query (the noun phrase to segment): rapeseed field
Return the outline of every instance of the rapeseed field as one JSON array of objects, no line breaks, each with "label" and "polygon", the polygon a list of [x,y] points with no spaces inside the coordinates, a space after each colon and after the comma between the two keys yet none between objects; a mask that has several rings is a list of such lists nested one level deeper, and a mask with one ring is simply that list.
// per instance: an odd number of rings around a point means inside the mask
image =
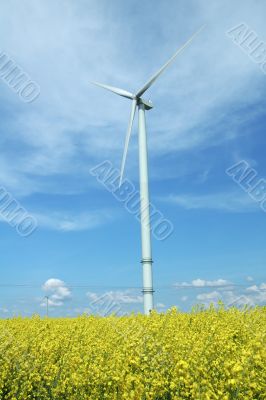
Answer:
[{"label": "rapeseed field", "polygon": [[141,315],[99,317],[95,316],[82,316],[75,318],[41,318],[37,316],[30,318],[13,318],[0,321],[0,400],[21,400],[32,399],[45,400],[51,399],[62,400],[71,399],[80,400],[121,399],[148,400],[187,399],[208,400],[221,399],[226,400],[233,399],[266,400],[266,348],[265,344],[266,324],[266,307],[247,308],[240,310],[233,308],[226,310],[221,304],[217,309],[212,306],[208,309],[195,308],[191,313],[181,312],[174,308],[163,314],[154,312],[148,317]]}]

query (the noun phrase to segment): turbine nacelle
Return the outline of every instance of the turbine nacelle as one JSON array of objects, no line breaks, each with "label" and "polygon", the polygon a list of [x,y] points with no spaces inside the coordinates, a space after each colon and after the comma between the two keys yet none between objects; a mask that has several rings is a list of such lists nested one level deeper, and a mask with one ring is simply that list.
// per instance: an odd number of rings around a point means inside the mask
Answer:
[{"label": "turbine nacelle", "polygon": [[154,107],[152,102],[150,101],[152,100],[146,100],[142,98],[137,98],[137,104],[142,104],[144,105],[146,110],[149,110],[153,108]]}]

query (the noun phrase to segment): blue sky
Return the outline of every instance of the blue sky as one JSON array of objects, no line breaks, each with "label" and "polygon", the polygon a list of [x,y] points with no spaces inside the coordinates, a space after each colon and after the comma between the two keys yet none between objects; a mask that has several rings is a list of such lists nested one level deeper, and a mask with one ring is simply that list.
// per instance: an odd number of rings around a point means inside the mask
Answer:
[{"label": "blue sky", "polygon": [[[90,169],[105,160],[110,160],[115,168],[119,169],[130,110],[130,102],[88,84],[93,80],[135,91],[166,61],[187,38],[205,22],[206,28],[147,92],[156,107],[147,113],[151,201],[174,226],[174,233],[164,241],[153,240],[154,276],[157,309],[164,310],[174,304],[185,310],[199,302],[207,303],[221,298],[227,303],[265,304],[266,279],[265,214],[258,204],[225,173],[226,169],[243,159],[256,170],[259,178],[266,179],[265,147],[265,88],[266,76],[258,64],[225,33],[244,22],[262,42],[266,42],[265,14],[266,6],[263,2],[219,2],[162,0],[142,2],[141,8],[138,1],[100,0],[55,2],[51,0],[22,3],[18,0],[11,0],[1,5],[0,21],[1,41],[0,50],[9,55],[40,87],[40,95],[33,103],[26,103],[0,78],[1,128],[0,183],[37,221],[39,228],[28,237],[20,237],[16,230],[3,220],[0,224],[1,246],[1,274],[0,315],[44,313],[43,296],[50,295],[50,311],[52,315],[74,315],[89,309],[92,301],[107,295],[126,310],[141,310],[140,226],[137,220],[90,173]],[[137,127],[135,123],[126,168],[126,177],[138,186]]]}]

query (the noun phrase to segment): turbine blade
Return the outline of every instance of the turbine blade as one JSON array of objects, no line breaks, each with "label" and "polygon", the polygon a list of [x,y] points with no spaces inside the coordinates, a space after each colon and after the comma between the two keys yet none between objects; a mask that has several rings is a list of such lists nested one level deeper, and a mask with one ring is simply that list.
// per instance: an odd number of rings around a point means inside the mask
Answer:
[{"label": "turbine blade", "polygon": [[132,130],[133,123],[136,109],[137,101],[136,99],[133,99],[132,104],[130,117],[127,132],[125,142],[124,150],[122,159],[120,175],[119,186],[120,187],[121,185],[124,173],[125,165],[128,149],[130,138]]},{"label": "turbine blade", "polygon": [[90,82],[93,84],[100,87],[108,90],[123,97],[129,98],[130,99],[134,99],[134,95],[131,93],[125,90],[118,88],[103,84],[96,82]]},{"label": "turbine blade", "polygon": [[205,26],[206,25],[202,25],[201,28],[192,35],[176,52],[158,71],[154,74],[136,94],[137,97],[140,97],[156,80],[169,65],[173,62],[177,55],[183,51],[193,40],[201,31]]}]

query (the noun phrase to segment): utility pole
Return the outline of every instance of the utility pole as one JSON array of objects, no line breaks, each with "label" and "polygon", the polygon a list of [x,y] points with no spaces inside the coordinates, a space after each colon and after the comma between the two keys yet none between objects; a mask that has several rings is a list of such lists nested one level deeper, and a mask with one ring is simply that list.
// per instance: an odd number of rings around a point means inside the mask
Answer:
[{"label": "utility pole", "polygon": [[48,319],[49,315],[49,296],[45,296],[46,302],[46,316]]}]

